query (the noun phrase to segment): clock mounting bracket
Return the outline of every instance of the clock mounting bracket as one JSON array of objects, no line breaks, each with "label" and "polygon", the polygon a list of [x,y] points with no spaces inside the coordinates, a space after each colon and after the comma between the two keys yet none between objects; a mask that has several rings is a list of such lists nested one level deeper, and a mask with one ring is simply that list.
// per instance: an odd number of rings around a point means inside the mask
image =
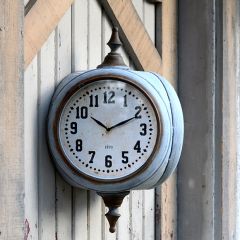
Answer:
[{"label": "clock mounting bracket", "polygon": [[129,191],[123,191],[125,192],[111,193],[106,193],[98,192],[97,194],[102,197],[106,207],[108,207],[109,210],[105,215],[108,220],[110,227],[109,226],[109,231],[112,233],[114,233],[116,229],[116,223],[118,219],[121,215],[119,214],[118,209],[121,205],[123,201],[123,199],[131,192]]}]

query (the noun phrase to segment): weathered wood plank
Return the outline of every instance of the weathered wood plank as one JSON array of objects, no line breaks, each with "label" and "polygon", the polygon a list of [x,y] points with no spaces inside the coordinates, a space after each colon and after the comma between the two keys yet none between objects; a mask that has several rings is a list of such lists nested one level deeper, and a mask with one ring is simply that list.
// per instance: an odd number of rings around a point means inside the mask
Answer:
[{"label": "weathered wood plank", "polygon": [[143,239],[146,240],[151,240],[155,239],[155,198],[155,190],[153,189],[149,189],[151,190],[144,190],[143,193],[143,207],[144,205],[143,212]]},{"label": "weathered wood plank", "polygon": [[87,70],[88,66],[88,1],[84,0],[75,0],[73,7],[72,26],[73,30],[72,35],[73,40],[72,41],[72,50],[73,48],[72,55],[72,65],[73,71],[86,70]]},{"label": "weathered wood plank", "polygon": [[[57,171],[56,176],[56,219],[57,235],[58,239],[65,240],[72,239],[72,188],[63,178]],[[71,73],[71,8],[69,8],[59,23],[56,29],[55,47],[57,52],[56,57],[56,62],[57,66],[56,68],[57,84],[66,76]]]},{"label": "weathered wood plank", "polygon": [[152,71],[160,73],[162,72],[161,59],[144,26],[137,13],[131,0],[116,1],[114,0],[98,0],[102,5],[114,24],[119,27],[120,35],[125,47],[129,54],[132,58],[136,67],[140,70],[145,70]]},{"label": "weathered wood plank", "polygon": [[[178,19],[177,10],[177,0],[168,0],[161,3],[162,8],[157,8],[157,11],[162,11],[157,14],[161,19],[157,19],[157,30],[161,30],[161,35],[162,69],[162,75],[177,89],[178,64],[177,59],[178,58],[177,51],[177,23]],[[156,226],[161,229],[160,236],[155,236],[159,239],[170,240],[177,239],[177,176],[175,172],[160,188],[160,202],[156,203],[160,206],[160,222],[161,226]]]},{"label": "weathered wood plank", "polygon": [[[1,1],[0,14],[0,89],[0,107],[1,111],[0,118],[0,130],[1,134],[0,141],[0,156],[1,160],[0,175],[0,206],[1,210],[0,219],[0,239],[3,240],[7,239],[12,240],[19,239],[23,239],[24,235],[23,229],[24,229],[24,149],[23,139],[24,129],[24,110],[23,105],[24,101],[23,68],[23,35],[21,34],[23,30],[23,16],[24,6],[23,1],[7,0]],[[26,228],[27,230],[27,221]]]},{"label": "weathered wood plank", "polygon": [[55,225],[56,227],[55,204],[55,170],[50,158],[47,146],[45,133],[46,121],[47,114],[51,98],[54,90],[55,84],[55,31],[50,36],[48,40],[44,45],[41,50],[38,56],[38,76],[39,92],[38,125],[38,180],[39,204],[38,208],[39,212],[39,240],[51,239],[55,239],[56,231]]},{"label": "weathered wood plank", "polygon": [[131,232],[132,240],[140,240],[144,239],[143,236],[143,191],[135,190],[131,192],[131,201],[130,205],[131,209]]},{"label": "weathered wood plank", "polygon": [[40,49],[43,44],[47,39],[57,25],[60,20],[67,10],[70,7],[74,0],[62,0],[60,5],[58,0],[47,0],[49,1],[41,0],[37,0],[37,1],[28,13],[25,18],[24,25],[24,34],[25,38],[24,43],[24,55],[25,69]]},{"label": "weathered wood plank", "polygon": [[24,134],[25,170],[25,214],[26,222],[29,226],[28,238],[38,240],[38,159],[37,155],[38,151],[38,85],[37,58],[36,56],[25,72],[24,77]]},{"label": "weathered wood plank", "polygon": [[223,40],[223,72],[222,95],[222,172],[222,239],[238,239],[240,238],[238,221],[240,209],[239,198],[238,194],[240,188],[239,175],[237,175],[240,164],[240,150],[238,145],[239,143],[240,130],[239,128],[240,124],[239,105],[240,90],[239,86],[240,82],[240,71],[239,73],[240,62],[240,2],[236,0],[232,0],[228,1],[223,1]]}]

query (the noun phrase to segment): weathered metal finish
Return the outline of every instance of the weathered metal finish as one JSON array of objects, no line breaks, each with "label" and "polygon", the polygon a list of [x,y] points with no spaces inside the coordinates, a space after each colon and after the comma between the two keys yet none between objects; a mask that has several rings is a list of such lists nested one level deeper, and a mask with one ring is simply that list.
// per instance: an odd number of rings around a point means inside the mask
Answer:
[{"label": "weathered metal finish", "polygon": [[[160,112],[161,119],[162,123],[162,128],[164,129],[161,141],[161,145],[155,154],[155,159],[152,160],[152,164],[148,166],[147,171],[143,171],[138,174],[137,178],[127,180],[127,178],[121,182],[117,182],[113,184],[102,183],[96,185],[91,181],[81,178],[81,180],[77,180],[76,173],[71,173],[70,169],[64,165],[60,164],[57,160],[57,165],[62,168],[69,173],[72,179],[71,183],[75,183],[75,185],[80,185],[87,188],[99,191],[122,191],[127,190],[130,188],[141,188],[141,183],[144,183],[144,179],[148,179],[153,173],[157,172],[156,177],[155,183],[158,181],[164,170],[167,163],[170,152],[169,144],[172,140],[171,119],[171,111],[169,108],[170,105],[166,103],[163,99],[167,99],[167,95],[163,86],[158,91],[154,88],[140,76],[131,71],[124,69],[113,67],[106,69],[107,68],[98,69],[83,73],[77,77],[74,75],[73,79],[68,82],[65,87],[60,92],[57,88],[56,92],[59,94],[57,96],[53,96],[54,101],[51,106],[51,109],[49,113],[49,120],[48,131],[50,144],[49,145],[53,154],[55,158],[58,156],[57,159],[60,160],[62,155],[55,149],[59,149],[56,144],[53,132],[53,129],[55,117],[55,113],[57,112],[58,106],[65,96],[73,86],[81,86],[86,79],[93,79],[101,76],[102,79],[105,75],[105,78],[112,77],[125,79],[128,82],[130,78],[133,83],[143,86],[143,88],[148,90],[147,92],[151,93],[151,98],[158,107],[157,107]],[[105,184],[107,184],[107,190]],[[146,187],[150,189],[150,186]]]},{"label": "weathered metal finish", "polygon": [[109,230],[112,234],[113,233],[116,231],[116,224],[118,219],[121,215],[119,214],[118,209],[121,205],[123,201],[123,199],[131,192],[129,191],[124,191],[126,192],[110,193],[97,193],[103,198],[105,205],[105,206],[109,208],[109,210],[105,215],[107,218],[109,222],[110,227]]},{"label": "weathered metal finish", "polygon": [[117,52],[117,51],[122,44],[120,40],[118,32],[118,28],[117,27],[113,27],[112,32],[111,38],[107,44],[110,47],[111,51],[105,58],[102,64],[98,66],[98,68],[110,66],[123,66],[127,67],[123,60],[122,56]]}]

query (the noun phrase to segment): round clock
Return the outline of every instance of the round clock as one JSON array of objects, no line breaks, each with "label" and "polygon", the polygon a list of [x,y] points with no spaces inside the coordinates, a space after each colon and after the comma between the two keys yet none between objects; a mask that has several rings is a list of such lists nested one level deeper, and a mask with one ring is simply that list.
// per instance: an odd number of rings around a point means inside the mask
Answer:
[{"label": "round clock", "polygon": [[54,160],[58,168],[71,184],[102,192],[116,192],[128,190],[134,188],[141,188],[141,184],[149,180],[156,183],[164,172],[167,165],[172,143],[171,113],[169,104],[164,99],[167,95],[164,88],[160,89],[161,94],[149,83],[128,69],[114,67],[94,70],[77,75],[73,74],[68,76],[56,90],[50,106],[48,124],[48,132],[49,146]]}]

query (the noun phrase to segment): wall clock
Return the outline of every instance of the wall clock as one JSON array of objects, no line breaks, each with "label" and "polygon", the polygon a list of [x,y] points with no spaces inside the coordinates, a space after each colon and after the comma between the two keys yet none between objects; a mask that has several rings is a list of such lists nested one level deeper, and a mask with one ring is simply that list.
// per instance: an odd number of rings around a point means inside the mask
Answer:
[{"label": "wall clock", "polygon": [[143,189],[152,188],[161,183],[173,172],[179,160],[183,139],[183,119],[181,107],[175,91],[162,77],[154,73],[132,71],[124,64],[122,58],[117,52],[117,48],[121,45],[118,35],[117,28],[113,28],[113,33],[109,43],[111,51],[106,57],[103,63],[96,69],[84,72],[73,73],[68,76],[60,83],[55,92],[50,105],[48,119],[48,138],[49,148],[55,165],[65,179],[74,186],[97,191],[109,208],[109,212],[106,215],[110,224],[110,231],[114,233],[116,222],[120,215],[117,209],[131,189]]}]

